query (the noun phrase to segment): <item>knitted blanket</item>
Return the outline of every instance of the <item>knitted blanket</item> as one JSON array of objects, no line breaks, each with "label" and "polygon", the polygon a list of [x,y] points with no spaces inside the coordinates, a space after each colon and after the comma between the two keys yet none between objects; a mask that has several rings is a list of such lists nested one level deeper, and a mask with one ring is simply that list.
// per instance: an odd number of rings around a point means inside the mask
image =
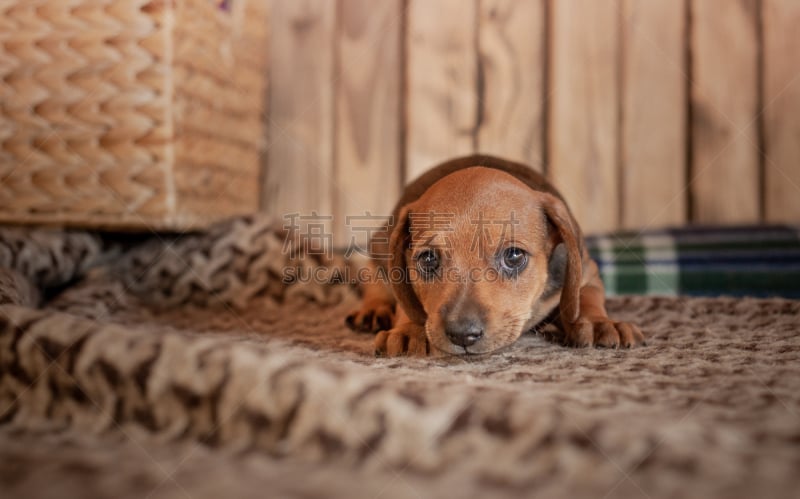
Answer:
[{"label": "knitted blanket", "polygon": [[194,497],[674,497],[796,497],[800,475],[800,302],[780,299],[648,297],[612,298],[608,310],[616,317],[638,323],[648,336],[648,346],[634,350],[568,349],[532,332],[502,352],[476,359],[442,357],[378,359],[373,356],[372,336],[347,331],[342,322],[359,298],[349,284],[283,280],[284,267],[343,268],[348,262],[286,252],[286,234],[263,217],[233,219],[201,234],[155,236],[142,240],[104,237],[77,231],[1,229],[0,241],[0,497]]}]

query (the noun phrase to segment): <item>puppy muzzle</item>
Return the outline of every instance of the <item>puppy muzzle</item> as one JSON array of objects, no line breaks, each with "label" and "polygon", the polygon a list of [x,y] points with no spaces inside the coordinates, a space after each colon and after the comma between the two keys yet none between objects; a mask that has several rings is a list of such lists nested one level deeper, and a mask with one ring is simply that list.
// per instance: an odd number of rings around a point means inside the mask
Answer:
[{"label": "puppy muzzle", "polygon": [[460,346],[465,348],[473,345],[479,341],[484,335],[484,324],[480,321],[474,318],[458,318],[455,320],[449,320],[444,323],[445,334],[449,341],[455,345]]}]

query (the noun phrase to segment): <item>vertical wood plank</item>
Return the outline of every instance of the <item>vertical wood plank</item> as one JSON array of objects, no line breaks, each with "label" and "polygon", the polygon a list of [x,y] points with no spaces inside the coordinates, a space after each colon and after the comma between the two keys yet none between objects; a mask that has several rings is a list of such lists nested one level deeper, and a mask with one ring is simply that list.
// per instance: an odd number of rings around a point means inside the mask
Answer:
[{"label": "vertical wood plank", "polygon": [[339,66],[336,99],[336,221],[335,240],[340,245],[349,244],[351,235],[360,244],[365,243],[367,233],[358,229],[354,218],[347,227],[347,216],[361,216],[368,212],[374,216],[389,215],[398,197],[402,179],[400,134],[401,118],[400,100],[401,82],[401,30],[402,2],[398,0],[343,0],[340,4],[337,46]]},{"label": "vertical wood plank", "polygon": [[544,73],[545,61],[545,17],[544,0],[480,0],[479,45],[480,67],[483,78],[480,106],[480,121],[478,131],[478,150],[528,164],[542,172],[543,166]]},{"label": "vertical wood plank", "polygon": [[276,216],[299,212],[305,214],[315,211],[320,215],[332,216],[333,151],[334,93],[333,75],[335,20],[335,2],[327,0],[272,1],[270,64],[271,75],[266,172],[263,207]]},{"label": "vertical wood plank", "polygon": [[477,58],[475,53],[476,37],[476,0],[409,0],[408,13],[407,70],[407,150],[406,181],[411,180],[435,164],[450,157],[471,153],[474,148],[474,138],[477,121]]},{"label": "vertical wood plank", "polygon": [[680,224],[685,222],[687,192],[685,192],[686,154],[686,107],[687,69],[685,65],[685,11],[683,2],[672,0],[623,0],[623,6],[621,163],[622,167],[622,225],[626,228],[639,228]]},{"label": "vertical wood plank", "polygon": [[691,95],[692,115],[692,169],[693,221],[704,223],[732,223],[757,221],[759,216],[759,167],[757,114],[758,79],[757,0],[742,0],[735,2],[691,1],[692,79]]},{"label": "vertical wood plank", "polygon": [[764,63],[765,147],[765,215],[768,222],[800,222],[800,38],[797,31],[800,26],[800,3],[795,0],[763,0]]},{"label": "vertical wood plank", "polygon": [[609,230],[617,228],[619,203],[618,174],[619,100],[618,71],[619,4],[617,0],[601,2],[593,0],[560,0],[551,2],[552,29],[550,99],[548,140],[550,151],[549,173],[554,183],[566,198],[575,216],[586,232]]}]

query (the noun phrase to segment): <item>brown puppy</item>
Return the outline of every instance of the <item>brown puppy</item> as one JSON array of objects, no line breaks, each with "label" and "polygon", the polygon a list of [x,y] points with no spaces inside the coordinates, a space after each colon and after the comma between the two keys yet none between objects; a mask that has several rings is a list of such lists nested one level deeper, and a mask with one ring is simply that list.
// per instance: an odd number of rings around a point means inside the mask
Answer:
[{"label": "brown puppy", "polygon": [[485,155],[476,155],[450,160],[430,170],[407,187],[384,231],[375,235],[370,242],[372,277],[363,283],[363,307],[349,316],[346,323],[356,330],[378,332],[375,343],[376,355],[428,354],[433,350],[451,354],[486,354],[508,345],[546,319],[556,308],[566,344],[580,346],[630,347],[644,342],[643,335],[637,326],[609,319],[604,306],[604,288],[596,265],[584,248],[580,229],[559,193],[542,176],[524,165]]}]

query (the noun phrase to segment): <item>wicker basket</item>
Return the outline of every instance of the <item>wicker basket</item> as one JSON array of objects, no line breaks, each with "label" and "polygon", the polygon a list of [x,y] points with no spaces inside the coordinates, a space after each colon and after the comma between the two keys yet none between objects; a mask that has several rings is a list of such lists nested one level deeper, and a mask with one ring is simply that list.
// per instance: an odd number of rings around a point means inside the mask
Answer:
[{"label": "wicker basket", "polygon": [[258,178],[266,90],[267,0],[0,0],[0,221],[128,228],[183,229],[202,226],[222,217],[258,208]]}]

